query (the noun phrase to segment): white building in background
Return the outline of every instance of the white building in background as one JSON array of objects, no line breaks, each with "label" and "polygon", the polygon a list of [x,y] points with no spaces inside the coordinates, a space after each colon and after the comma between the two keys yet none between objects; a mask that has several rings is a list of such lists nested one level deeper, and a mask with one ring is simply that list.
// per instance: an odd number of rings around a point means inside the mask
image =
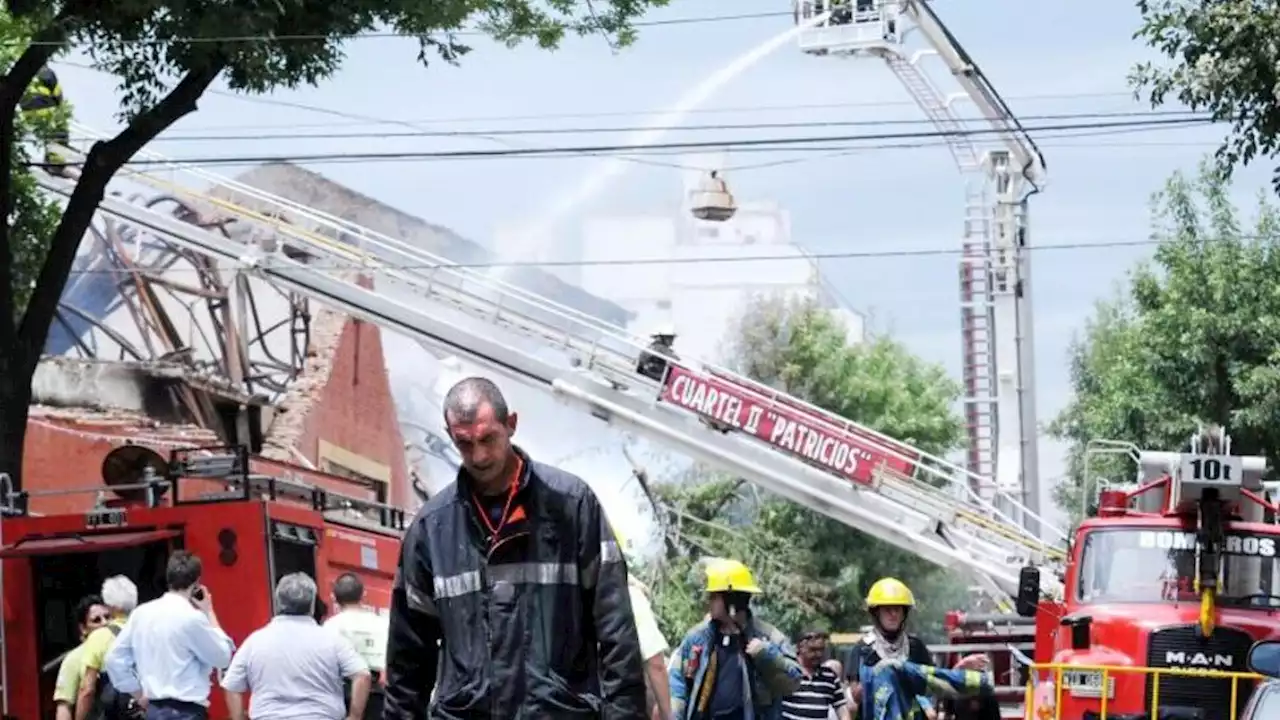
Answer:
[{"label": "white building in background", "polygon": [[[677,350],[684,355],[714,362],[724,360],[724,338],[753,295],[781,293],[813,298],[834,309],[844,318],[851,343],[863,339],[864,316],[849,308],[824,283],[817,264],[791,237],[790,214],[773,201],[745,201],[739,196],[737,214],[726,222],[697,221],[688,210],[688,197],[703,173],[689,170],[685,177],[680,209],[667,214],[596,216],[585,221],[578,250],[586,263],[570,276],[558,273],[565,281],[579,284],[586,292],[611,300],[636,315],[630,331],[643,337],[662,324],[673,325],[678,335]],[[639,258],[671,258],[680,261],[669,264],[599,264]],[[716,158],[702,158],[686,164],[691,167],[721,167]],[[732,191],[734,178],[725,174]]]}]

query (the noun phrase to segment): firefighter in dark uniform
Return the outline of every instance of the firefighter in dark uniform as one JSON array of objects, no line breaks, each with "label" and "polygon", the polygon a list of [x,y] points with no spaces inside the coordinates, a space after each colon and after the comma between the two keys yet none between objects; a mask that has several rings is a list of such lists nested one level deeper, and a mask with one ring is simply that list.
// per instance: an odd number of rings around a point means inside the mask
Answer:
[{"label": "firefighter in dark uniform", "polygon": [[644,666],[630,603],[626,564],[595,494],[583,480],[560,469],[536,462],[510,442],[518,420],[493,382],[475,377],[462,380],[448,392],[443,402],[446,427],[463,460],[455,482],[424,503],[404,535],[390,603],[384,720],[545,720],[549,719],[638,720],[644,717],[646,701]]},{"label": "firefighter in dark uniform", "polygon": [[680,360],[673,348],[676,335],[673,328],[665,326],[656,330],[650,337],[651,341],[648,347],[640,353],[637,365],[637,373],[643,376],[659,382],[663,382],[669,362]]},{"label": "firefighter in dark uniform", "polygon": [[32,119],[51,118],[55,125],[41,134],[46,145],[45,158],[46,169],[57,174],[64,172],[66,160],[52,145],[69,145],[69,132],[65,118],[58,118],[57,114],[64,102],[63,94],[57,76],[48,66],[44,66],[39,71],[19,104],[20,110]]}]

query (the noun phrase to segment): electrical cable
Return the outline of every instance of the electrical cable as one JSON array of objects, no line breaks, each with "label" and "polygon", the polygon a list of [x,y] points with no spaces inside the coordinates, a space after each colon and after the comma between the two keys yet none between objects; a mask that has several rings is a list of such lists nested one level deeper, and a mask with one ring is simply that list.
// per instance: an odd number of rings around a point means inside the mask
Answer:
[{"label": "electrical cable", "polygon": [[[492,159],[497,158],[536,158],[612,154],[642,154],[659,150],[731,149],[737,151],[822,151],[857,150],[857,146],[814,146],[819,143],[850,143],[1000,135],[1006,132],[1003,128],[977,128],[966,130],[795,137],[724,139],[701,141],[669,142],[640,145],[611,144],[607,145],[400,152],[328,153],[154,159],[138,158],[124,163],[130,167],[155,166],[186,166],[251,165],[271,163],[365,163],[395,161]],[[1134,128],[1150,129],[1211,124],[1213,120],[1205,118],[1164,118],[1107,123],[1096,122],[1047,125],[1028,128],[1032,132]],[[28,167],[39,167],[41,162],[28,162]]]},{"label": "electrical cable", "polygon": [[[411,39],[433,35],[478,36],[488,36],[482,29],[464,29],[452,31],[440,29],[430,33],[417,34],[404,32],[366,32],[346,34],[314,34],[234,35],[195,37],[145,38],[110,41],[107,45],[126,47],[169,45],[252,43],[272,44],[290,42],[312,42],[346,40]],[[793,13],[789,11],[771,11],[754,13],[632,21],[629,25],[634,28],[675,26],[792,17]],[[56,41],[32,41],[0,41],[0,47],[54,46],[63,48],[67,43]],[[573,19],[561,18],[572,23]]]},{"label": "electrical cable", "polygon": [[[517,121],[659,116],[669,114],[667,109],[652,109],[621,111],[444,117],[409,119],[382,118],[267,96],[251,95],[212,88],[205,93],[249,103],[290,108],[339,118],[345,122],[263,124],[259,125],[219,125],[189,128],[191,132],[206,132],[223,130],[330,129],[337,125],[368,126],[395,125],[417,129],[423,125],[453,124],[490,121]],[[686,114],[722,114],[746,112],[767,112],[861,108],[918,107],[914,100],[897,101],[884,101],[774,105],[758,105],[691,108]],[[1107,98],[1133,98],[1130,92],[1095,92],[1091,93],[1053,93],[1012,96],[1015,101],[1073,100]],[[54,60],[52,64],[108,75],[112,73],[92,65],[65,60]],[[1164,110],[1151,112],[1192,112],[1186,111]]]},{"label": "electrical cable", "polygon": [[[248,134],[164,134],[151,141],[189,141],[193,142],[214,141],[265,141],[290,140],[384,138],[477,137],[488,139],[497,136],[608,134],[637,133],[651,129],[643,126],[614,126],[604,127],[498,128],[479,130],[432,130],[361,132]],[[933,125],[933,120],[926,118],[901,118],[882,120],[844,120],[705,124],[671,127],[668,132],[736,131],[852,127],[903,126]],[[1209,121],[1213,118],[1206,113],[1178,110],[1150,110],[1144,111],[1092,112],[1033,115],[1023,115],[1024,120],[1050,120],[1054,121],[1119,118],[1166,118],[1188,116],[1181,119],[1197,121]],[[960,124],[989,123],[985,117],[957,118]],[[76,139],[98,139],[81,137]]]},{"label": "electrical cable", "polygon": [[[670,110],[653,108],[621,111],[546,113],[522,115],[485,115],[397,119],[364,117],[311,104],[286,101],[268,96],[248,95],[212,89],[208,93],[251,103],[285,107],[323,114],[330,114],[343,120],[318,123],[286,123],[210,125],[189,127],[187,131],[201,133],[231,130],[245,131],[319,129],[330,129],[341,126],[377,126],[388,125],[419,126],[489,122],[521,122],[543,120],[585,119],[622,117],[633,118],[666,115]],[[691,108],[685,114],[697,115],[810,111],[901,107],[918,108],[917,102],[911,100],[828,103],[811,103],[780,105],[749,105]],[[1132,98],[1131,92],[1096,92],[1088,93],[1037,94],[1010,96],[1011,100],[1027,102],[1113,98]],[[53,64],[108,74],[103,70],[87,65],[63,60]]]},{"label": "electrical cable", "polygon": [[[498,268],[545,268],[657,266],[807,260],[811,261],[880,259],[961,256],[965,252],[960,248],[918,248],[916,249],[816,252],[807,252],[797,255],[755,255],[684,258],[635,258],[595,260],[532,261],[422,264],[386,263],[385,267],[307,262],[304,267],[319,270],[347,271],[356,270],[363,274],[389,273],[404,270],[486,270]],[[1147,239],[1056,243],[1028,246],[1020,250],[1035,252],[1085,251],[1154,246],[1162,243],[1161,239]],[[92,268],[73,270],[71,275],[129,275],[135,272],[145,275],[156,274],[145,269],[134,270],[123,268]],[[170,267],[162,272],[203,272],[196,268]],[[285,244],[290,244],[287,235],[280,240]],[[375,254],[370,260],[379,262]]]}]

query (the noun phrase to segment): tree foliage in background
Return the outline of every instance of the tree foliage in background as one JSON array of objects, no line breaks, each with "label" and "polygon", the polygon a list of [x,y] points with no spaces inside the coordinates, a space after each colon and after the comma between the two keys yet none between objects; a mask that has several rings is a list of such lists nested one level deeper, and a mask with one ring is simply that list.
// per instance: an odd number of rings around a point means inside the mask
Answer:
[{"label": "tree foliage in background", "polygon": [[[1280,210],[1264,196],[1248,219],[1230,202],[1228,180],[1208,161],[1194,179],[1176,173],[1153,201],[1153,236],[1160,241],[1152,262],[1138,267],[1117,297],[1098,304],[1093,318],[1069,351],[1074,398],[1050,427],[1052,434],[1070,442],[1069,481],[1057,490],[1063,507],[1079,515],[1087,444],[1100,439],[1130,442],[1145,450],[1182,450],[1200,423],[1217,423],[1226,427],[1233,440],[1233,452],[1266,455],[1274,468],[1280,459],[1280,290]],[[1135,467],[1120,456],[1094,457],[1090,462],[1091,477],[1131,480]]]},{"label": "tree foliage in background", "polygon": [[[1143,63],[1135,68],[1130,80],[1157,107],[1170,100],[1210,115],[1214,121],[1231,124],[1231,131],[1217,152],[1218,169],[1227,172],[1258,157],[1275,159],[1280,143],[1280,97],[1277,93],[1277,70],[1280,66],[1280,45],[1274,41],[1280,34],[1280,5],[1252,0],[1139,0],[1137,4],[1142,16],[1142,25],[1136,36],[1169,60],[1169,64]],[[1276,190],[1280,192],[1280,167],[1272,177]]]},{"label": "tree foliage in background", "polygon": [[[9,0],[6,8],[30,41],[15,45],[0,78],[0,167],[27,167],[15,108],[40,68],[69,47],[85,48],[97,68],[117,76],[123,101],[119,116],[127,124],[116,137],[92,145],[61,218],[45,246],[35,288],[28,298],[0,291],[0,472],[8,472],[19,485],[31,381],[77,250],[110,179],[152,139],[197,108],[197,102],[220,75],[232,90],[257,93],[315,84],[337,72],[344,59],[345,40],[368,31],[393,31],[418,39],[421,63],[434,55],[453,64],[469,49],[457,40],[460,29],[476,29],[509,46],[528,39],[551,50],[569,33],[605,35],[618,45],[635,38],[631,22],[651,6],[665,5],[667,0],[560,0],[544,3],[527,0],[483,0],[428,2],[415,0],[222,0],[213,3],[173,0]],[[0,288],[22,286],[26,249],[24,227],[9,218],[0,237]],[[12,210],[31,196],[24,175],[0,174],[0,206]]]},{"label": "tree foliage in background", "polygon": [[[762,615],[790,634],[809,626],[852,632],[869,622],[862,601],[871,583],[885,575],[897,576],[913,587],[922,606],[914,622],[916,631],[936,631],[943,611],[963,604],[966,583],[916,557],[797,504],[772,496],[736,478],[700,472],[684,482],[655,487],[666,515],[667,539],[665,557],[639,570],[653,592],[663,631],[678,638],[705,615],[700,560],[709,556],[741,559],[754,571],[765,592],[760,604]],[[959,390],[940,368],[924,362],[890,339],[877,337],[850,347],[843,324],[834,314],[808,302],[766,296],[751,303],[730,336],[733,368],[755,379],[929,451],[942,453],[959,445],[962,425],[951,409]]]},{"label": "tree foliage in background", "polygon": [[[47,135],[58,118],[52,114],[33,118],[21,115],[15,122],[15,146],[9,169],[12,184],[11,253],[10,287],[13,320],[19,320],[29,301],[60,214],[58,204],[40,192],[28,167],[32,157],[43,153],[38,138]],[[0,8],[0,67],[7,67],[15,61],[29,39],[28,29]],[[62,108],[61,113],[68,113],[70,108]]]}]

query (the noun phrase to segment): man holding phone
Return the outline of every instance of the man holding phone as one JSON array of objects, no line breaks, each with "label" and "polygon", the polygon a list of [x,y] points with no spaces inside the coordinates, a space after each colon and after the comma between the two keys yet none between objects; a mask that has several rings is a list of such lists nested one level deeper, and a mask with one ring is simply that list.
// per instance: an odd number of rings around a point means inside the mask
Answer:
[{"label": "man holding phone", "polygon": [[762,592],[748,568],[737,560],[712,559],[706,565],[709,618],[689,631],[669,662],[669,678],[672,695],[672,715],[675,720],[742,720],[775,717],[782,701],[799,689],[804,673],[785,634],[754,617],[750,607],[752,597]]},{"label": "man holding phone", "polygon": [[209,590],[200,583],[202,564],[198,557],[185,551],[177,551],[170,556],[166,568],[167,593],[138,607],[108,653],[105,662],[110,682],[122,693],[141,693],[147,708],[147,720],[207,720],[212,670],[228,668],[235,645],[220,626]]}]

